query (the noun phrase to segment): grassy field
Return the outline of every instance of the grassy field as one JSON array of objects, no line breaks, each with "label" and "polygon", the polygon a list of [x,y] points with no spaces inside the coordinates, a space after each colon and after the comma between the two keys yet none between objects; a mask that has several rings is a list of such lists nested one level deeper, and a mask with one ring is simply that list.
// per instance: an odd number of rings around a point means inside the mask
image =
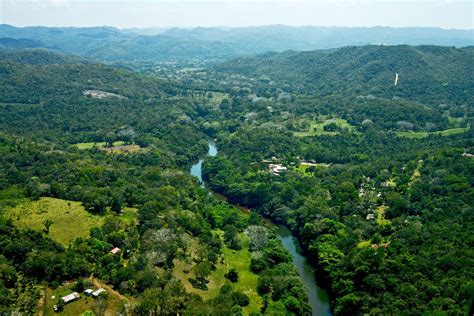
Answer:
[{"label": "grassy field", "polygon": [[325,163],[313,164],[305,163],[301,163],[296,167],[292,168],[292,170],[297,172],[303,175],[311,175],[311,172],[308,171],[308,168],[312,167],[310,166],[314,166],[317,168],[321,168],[319,167],[326,168],[330,167],[330,164]]},{"label": "grassy field", "polygon": [[100,150],[107,152],[107,153],[118,154],[135,153],[140,151],[141,149],[141,147],[137,145],[119,145],[121,146],[105,147],[100,148]]},{"label": "grassy field", "polygon": [[242,250],[237,251],[224,247],[223,251],[224,261],[217,264],[217,269],[209,276],[208,290],[205,291],[193,288],[188,279],[193,277],[191,270],[192,266],[181,261],[175,262],[175,267],[173,273],[179,277],[186,289],[190,292],[197,293],[205,299],[210,299],[216,297],[220,289],[227,281],[224,275],[232,268],[238,270],[239,279],[237,283],[231,283],[234,289],[243,291],[250,299],[250,306],[244,307],[244,311],[247,315],[253,312],[259,312],[263,301],[256,291],[258,280],[258,276],[250,271],[250,264],[251,256],[248,249],[249,241],[247,236],[243,233],[239,235],[243,242],[243,246]]},{"label": "grassy field", "polygon": [[[87,142],[85,143],[79,143],[71,145],[74,146],[82,150],[96,148],[101,148],[105,146],[106,146],[106,142]],[[122,141],[117,141],[113,143],[113,146],[122,146],[126,143]]]},{"label": "grassy field", "polygon": [[386,211],[388,207],[384,205],[377,207],[375,211],[376,211],[376,221],[378,225],[384,226],[390,224],[390,221],[386,219],[385,218],[385,211]]},{"label": "grassy field", "polygon": [[53,221],[49,234],[52,239],[67,247],[71,241],[78,237],[88,237],[90,229],[95,226],[101,226],[103,222],[103,217],[92,215],[84,209],[80,202],[68,201],[60,199],[42,197],[37,201],[25,200],[13,208],[7,209],[6,215],[13,219],[15,225],[25,228],[31,228],[37,230],[43,230],[44,226],[43,222],[47,219]]},{"label": "grassy field", "polygon": [[319,122],[313,121],[310,122],[310,126],[307,131],[298,131],[293,133],[295,136],[300,137],[316,136],[327,135],[337,135],[341,132],[335,131],[325,131],[324,126],[329,124],[334,123],[339,127],[347,130],[351,132],[355,132],[355,127],[351,125],[344,119],[328,119],[323,122]]},{"label": "grassy field", "polygon": [[414,138],[424,138],[430,135],[434,135],[447,136],[465,133],[469,130],[469,126],[465,128],[454,128],[448,129],[441,131],[432,132],[420,131],[416,132],[412,131],[398,131],[394,133],[399,137]]},{"label": "grassy field", "polygon": [[[226,93],[216,92],[212,92],[212,95],[210,99],[209,99],[211,103],[215,105],[219,105],[225,98],[230,99],[230,95]],[[210,95],[208,93],[208,95],[206,97]]]}]

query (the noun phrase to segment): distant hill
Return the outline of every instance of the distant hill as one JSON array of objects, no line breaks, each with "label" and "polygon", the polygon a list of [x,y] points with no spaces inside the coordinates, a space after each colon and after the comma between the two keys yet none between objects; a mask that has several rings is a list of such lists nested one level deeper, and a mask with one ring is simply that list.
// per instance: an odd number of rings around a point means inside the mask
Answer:
[{"label": "distant hill", "polygon": [[180,38],[164,35],[148,36],[142,35],[136,30],[120,30],[110,27],[68,28],[29,27],[19,28],[8,25],[0,25],[0,37],[6,37],[23,41],[27,39],[38,41],[36,47],[46,47],[103,61],[109,62],[143,60],[158,60],[171,61],[196,58],[205,59],[236,57],[245,53],[243,49],[233,44],[187,38]]},{"label": "distant hill", "polygon": [[72,27],[53,28],[49,27],[25,27],[21,28],[3,24],[0,28],[0,38],[4,38],[3,45],[0,40],[0,47],[28,48],[35,47],[48,48],[108,62],[146,60],[167,61],[191,60],[195,59],[216,60],[228,59],[244,55],[274,51],[279,52],[290,50],[301,51],[342,47],[350,45],[385,44],[402,44],[417,45],[424,44],[460,47],[474,45],[474,30],[445,30],[437,28],[381,28],[299,27],[284,26],[280,25],[255,27],[235,28],[218,27],[204,28],[200,27],[187,29],[177,28],[119,29],[107,26],[82,28]]},{"label": "distant hill", "polygon": [[74,64],[78,63],[83,64],[91,63],[91,61],[87,59],[77,56],[64,54],[44,49],[36,49],[30,48],[32,49],[22,49],[24,50],[14,49],[2,51],[0,48],[0,60],[4,62],[8,61],[10,62],[34,65],[66,64]]},{"label": "distant hill", "polygon": [[309,26],[297,27],[281,25],[234,28],[223,28],[215,27],[207,28],[199,27],[192,29],[171,28],[162,34],[183,38],[184,37],[208,41],[218,41],[243,45],[250,52],[261,52],[295,50],[299,51],[334,48],[352,45],[386,44],[393,45],[401,44],[416,45],[434,45],[462,47],[474,45],[474,30],[446,30],[438,28],[422,28],[418,27],[406,28],[376,27],[356,27],[352,28],[346,27],[323,27]]},{"label": "distant hill", "polygon": [[[440,104],[446,101],[452,102],[474,104],[474,47],[470,47],[458,49],[450,47],[428,46],[403,46],[375,46],[347,47],[338,49],[303,52],[290,51],[281,53],[268,53],[256,56],[242,57],[232,61],[220,64],[213,69],[218,72],[236,73],[278,82],[292,91],[301,93],[320,94],[333,94],[337,92],[343,92],[347,95],[372,95],[387,98],[400,97],[428,103]],[[399,73],[399,81],[396,87],[394,83],[396,73]]]},{"label": "distant hill", "polygon": [[38,41],[30,39],[18,39],[6,37],[2,37],[1,39],[0,37],[0,48],[7,49],[16,49],[33,48],[43,47],[47,46]]}]

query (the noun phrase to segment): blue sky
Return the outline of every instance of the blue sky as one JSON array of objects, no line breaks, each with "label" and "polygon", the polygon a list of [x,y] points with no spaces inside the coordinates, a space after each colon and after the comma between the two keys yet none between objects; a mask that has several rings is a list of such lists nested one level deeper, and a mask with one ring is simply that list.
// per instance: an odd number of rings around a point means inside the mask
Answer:
[{"label": "blue sky", "polygon": [[109,25],[121,28],[164,26],[240,26],[277,24],[331,26],[433,26],[446,28],[474,29],[474,1],[456,0],[407,1],[403,0],[257,0],[234,1],[230,0],[131,0],[123,1],[101,0],[0,0],[0,22],[20,26],[34,25],[55,26],[86,26]]}]

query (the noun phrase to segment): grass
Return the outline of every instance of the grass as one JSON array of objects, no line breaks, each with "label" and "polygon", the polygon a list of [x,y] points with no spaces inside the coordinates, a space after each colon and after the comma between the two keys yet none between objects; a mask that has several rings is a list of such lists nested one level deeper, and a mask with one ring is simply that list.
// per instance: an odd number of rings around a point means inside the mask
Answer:
[{"label": "grass", "polygon": [[310,126],[307,131],[300,132],[302,131],[293,132],[294,136],[301,137],[315,136],[330,135],[337,135],[341,133],[338,131],[325,131],[324,126],[334,122],[338,127],[347,130],[351,132],[355,132],[355,127],[351,125],[344,119],[328,119],[323,122],[319,122],[313,121],[310,122]]},{"label": "grass", "polygon": [[43,230],[44,226],[43,222],[48,219],[54,221],[50,228],[49,237],[67,247],[76,237],[88,237],[91,228],[97,226],[101,226],[103,222],[103,217],[92,215],[84,209],[80,202],[69,201],[60,199],[43,197],[36,201],[26,200],[26,199],[13,208],[9,208],[6,213],[14,222],[18,227],[25,228],[31,228],[37,230]]},{"label": "grass", "polygon": [[258,276],[250,271],[250,265],[251,255],[248,249],[249,243],[249,238],[241,232],[240,237],[243,243],[243,248],[237,251],[228,248],[224,246],[223,251],[224,262],[219,262],[215,271],[212,272],[209,278],[208,289],[209,290],[205,291],[193,288],[187,279],[193,277],[191,270],[192,265],[181,261],[176,261],[173,273],[181,280],[187,291],[198,294],[205,299],[211,299],[217,296],[221,287],[228,281],[224,275],[232,268],[237,269],[239,277],[238,282],[232,283],[232,287],[236,290],[240,290],[246,294],[250,300],[250,304],[243,308],[246,315],[252,312],[259,312],[263,301],[261,297],[257,293],[256,289],[258,282]]},{"label": "grass", "polygon": [[412,131],[396,131],[395,133],[397,137],[402,137],[414,139],[424,138],[428,136],[429,134],[428,132],[424,131],[420,131],[416,132]]},{"label": "grass", "polygon": [[[79,300],[66,304],[63,311],[59,313],[55,313],[53,310],[53,306],[57,303],[58,298],[74,292],[73,287],[74,283],[62,285],[55,289],[49,288],[44,288],[43,295],[42,313],[44,316],[65,315],[82,315],[82,314],[93,310],[94,298],[85,296],[83,293],[80,293],[81,297]],[[90,279],[93,284],[92,289],[104,288],[107,292],[107,308],[104,315],[117,315],[122,304],[129,302],[129,299],[120,294],[104,283],[96,279]]]},{"label": "grass", "polygon": [[461,134],[467,132],[469,129],[469,127],[464,127],[466,128],[454,128],[448,129],[441,131],[433,132],[432,134],[444,136],[448,136],[452,135]]},{"label": "grass", "polygon": [[330,164],[322,163],[314,164],[304,163],[300,163],[298,166],[293,168],[292,170],[297,172],[304,176],[309,175],[311,175],[311,172],[308,171],[308,168],[312,167],[310,166],[315,166],[316,168],[323,167],[321,168],[326,168],[330,167]]},{"label": "grass", "polygon": [[449,116],[448,119],[449,124],[454,125],[460,126],[459,125],[465,122],[466,118],[467,117],[453,117]]},{"label": "grass", "polygon": [[469,126],[464,128],[453,128],[440,131],[433,132],[419,131],[418,132],[412,131],[398,131],[394,133],[399,137],[412,138],[424,138],[430,135],[450,136],[452,135],[461,134],[466,132],[469,130]]},{"label": "grass", "polygon": [[[79,149],[83,150],[95,148],[101,148],[106,146],[106,142],[88,142],[84,143],[78,143],[71,145],[76,147]],[[122,141],[117,141],[113,143],[113,146],[122,146],[126,143]]]},{"label": "grass", "polygon": [[138,210],[135,208],[128,207],[124,207],[122,208],[123,212],[120,216],[121,221],[126,224],[138,224],[138,213],[137,215]]},{"label": "grass", "polygon": [[106,147],[102,147],[101,150],[106,152],[109,153],[135,153],[140,151],[141,149],[141,147],[137,145],[118,145],[120,146]]},{"label": "grass", "polygon": [[378,207],[377,207],[375,211],[376,211],[376,223],[382,226],[384,226],[390,224],[390,221],[386,219],[385,218],[385,211],[386,211],[388,207],[386,205],[382,205]]},{"label": "grass", "polygon": [[210,92],[212,93],[212,97],[209,100],[212,104],[216,105],[220,104],[223,100],[227,98],[228,99],[230,98],[229,94],[225,93],[217,92]]},{"label": "grass", "polygon": [[357,248],[365,248],[370,247],[371,243],[371,241],[362,241],[357,244]]}]

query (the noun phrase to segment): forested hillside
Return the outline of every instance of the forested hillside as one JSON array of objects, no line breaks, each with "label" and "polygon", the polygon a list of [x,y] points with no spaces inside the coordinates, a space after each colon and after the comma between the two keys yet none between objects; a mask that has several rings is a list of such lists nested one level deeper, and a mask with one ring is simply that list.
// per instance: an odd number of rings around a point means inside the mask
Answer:
[{"label": "forested hillside", "polygon": [[[320,95],[339,94],[362,96],[372,95],[377,97],[390,98],[402,98],[434,105],[447,102],[459,104],[468,103],[473,103],[474,80],[473,76],[459,76],[459,73],[473,73],[474,47],[458,49],[446,47],[424,46],[405,46],[374,46],[348,47],[340,49],[305,52],[270,53],[251,57],[245,57],[217,66],[215,71],[234,73],[251,76],[262,80],[278,82],[282,87],[294,92]],[[395,86],[395,76],[398,72],[399,79]]]},{"label": "forested hillside", "polygon": [[[216,73],[225,72],[234,80],[232,89],[242,95],[222,109],[229,121],[244,117],[244,122],[236,132],[230,123],[226,131],[216,129],[224,155],[207,161],[204,166],[205,176],[212,189],[226,196],[231,202],[250,207],[267,217],[290,226],[299,237],[318,272],[321,282],[329,288],[334,315],[454,314],[459,315],[472,313],[474,277],[470,271],[474,261],[470,232],[473,226],[473,133],[471,128],[473,113],[473,52],[471,48],[459,49],[438,47],[380,46],[366,46],[327,51],[273,53],[251,57],[245,57],[217,66]],[[400,74],[398,85],[394,86],[395,72]]]}]

